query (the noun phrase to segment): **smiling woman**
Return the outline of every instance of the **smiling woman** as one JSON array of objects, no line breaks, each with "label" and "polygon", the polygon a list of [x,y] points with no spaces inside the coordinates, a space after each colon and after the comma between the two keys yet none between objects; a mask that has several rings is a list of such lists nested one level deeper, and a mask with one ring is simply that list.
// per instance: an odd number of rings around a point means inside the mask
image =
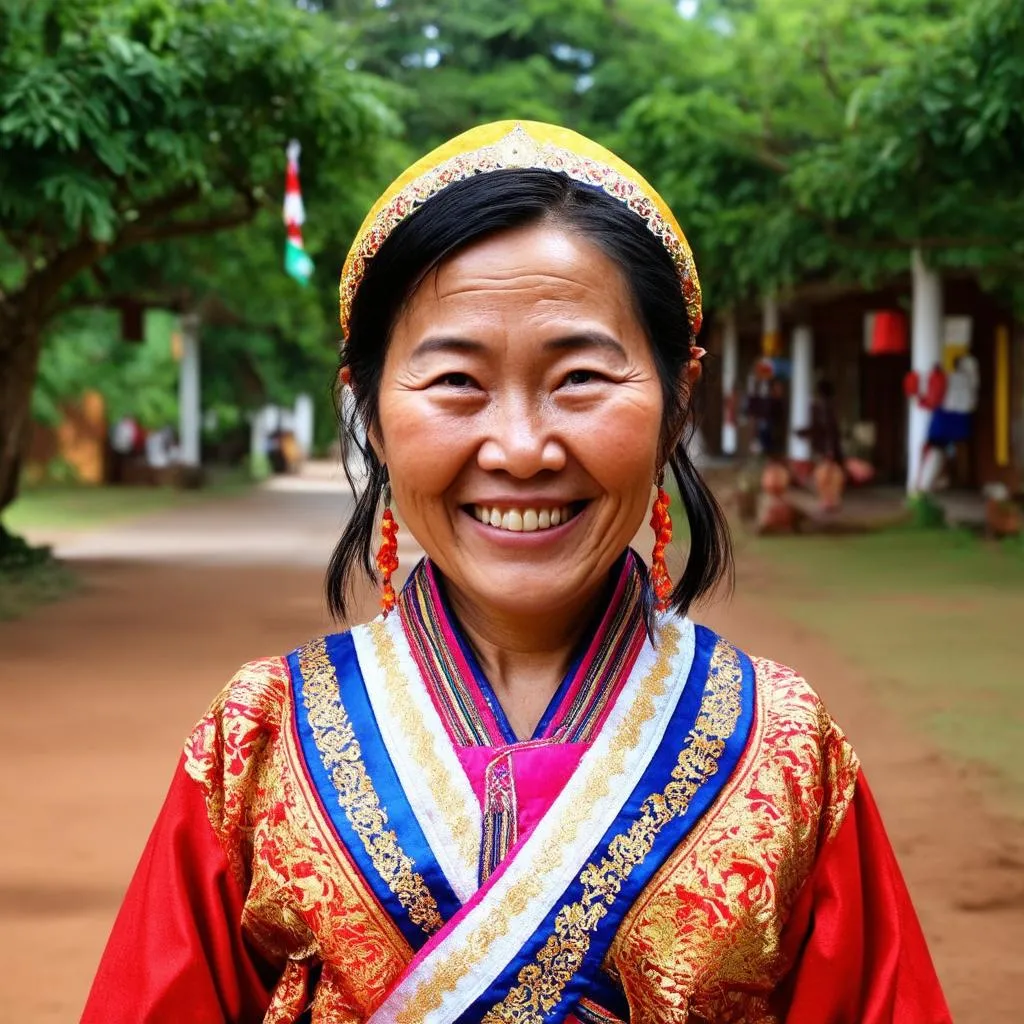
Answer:
[{"label": "smiling woman", "polygon": [[[366,263],[351,301],[342,282],[347,331],[343,363],[356,396],[356,416],[374,428],[369,452],[370,482],[336,552],[327,583],[331,607],[342,617],[354,571],[371,569],[377,510],[389,476],[398,506],[416,538],[425,544],[412,495],[401,493],[417,476],[430,475],[430,488],[445,488],[448,508],[456,495],[444,473],[458,472],[464,507],[475,503],[509,515],[510,525],[534,497],[587,512],[573,541],[528,555],[534,579],[510,575],[524,561],[506,549],[499,574],[480,566],[476,578],[509,594],[530,593],[534,618],[547,621],[545,603],[560,607],[573,623],[643,522],[658,473],[669,467],[678,481],[691,528],[691,551],[672,601],[680,612],[715,586],[730,567],[728,534],[721,513],[689,459],[684,441],[698,364],[693,358],[693,331],[700,318],[699,290],[686,243],[667,208],[654,225],[676,239],[676,258],[646,221],[609,192],[548,169],[517,167],[468,176],[447,186],[394,228]],[[466,439],[461,455],[478,448],[475,483],[470,466],[454,467],[453,435]],[[468,559],[492,557],[490,544],[463,549]],[[456,570],[437,549],[426,548],[447,574]],[[425,417],[413,426],[402,419],[390,430],[391,415]],[[399,461],[413,457],[419,474],[400,471]],[[452,543],[458,543],[457,521],[449,517]],[[606,490],[595,474],[610,478]]]},{"label": "smiling woman", "polygon": [[[742,653],[686,615],[730,570],[729,537],[720,511],[688,457],[685,442],[699,370],[700,293],[690,250],[671,212],[643,179],[609,152],[565,129],[525,122],[479,127],[424,158],[387,191],[366,220],[343,270],[341,383],[347,444],[358,446],[370,474],[328,568],[328,603],[342,616],[355,578],[379,567],[385,594],[380,618],[240,670],[187,740],[182,765],[120,914],[85,1014],[86,1022],[514,1022],[703,1022],[926,1024],[950,1020],[919,927],[855,754],[812,690],[790,670]],[[672,529],[661,481],[667,469],[678,481],[692,540],[685,569],[673,588],[663,558]],[[396,596],[390,579],[397,568],[393,504],[426,554]],[[650,570],[630,547],[653,500],[654,550]],[[381,552],[373,553],[383,503]]]}]

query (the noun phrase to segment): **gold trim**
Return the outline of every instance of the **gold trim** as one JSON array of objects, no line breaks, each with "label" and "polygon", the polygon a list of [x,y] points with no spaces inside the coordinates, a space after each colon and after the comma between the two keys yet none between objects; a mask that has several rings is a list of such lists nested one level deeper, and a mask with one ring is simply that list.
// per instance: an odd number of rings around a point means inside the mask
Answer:
[{"label": "gold trim", "polygon": [[660,832],[669,822],[686,814],[694,796],[716,773],[727,740],[733,735],[741,712],[742,664],[736,649],[719,639],[711,660],[708,679],[698,716],[682,750],[665,791],[648,796],[629,829],[612,840],[602,861],[588,864],[578,876],[584,888],[577,902],[563,906],[554,920],[553,933],[532,963],[523,967],[517,975],[518,984],[483,1017],[483,1024],[540,1024],[546,1012],[560,1001],[565,988],[579,969],[590,945],[590,937],[615,901],[631,871],[648,856]]},{"label": "gold trim", "polygon": [[325,638],[320,638],[300,649],[298,656],[303,678],[303,699],[319,753],[338,793],[339,804],[379,874],[407,912],[411,920],[429,934],[441,929],[443,922],[437,904],[421,875],[414,870],[414,861],[401,849],[396,832],[388,827],[388,815],[381,805],[363,762],[360,747],[340,697],[337,674],[327,653]]},{"label": "gold trim", "polygon": [[472,973],[493,943],[506,934],[512,921],[543,894],[544,880],[558,865],[595,806],[602,801],[612,799],[611,787],[629,750],[640,744],[642,728],[657,714],[656,700],[665,696],[673,660],[679,651],[680,631],[674,626],[664,626],[659,636],[656,661],[641,682],[629,713],[599,761],[588,767],[589,782],[582,796],[567,809],[556,830],[542,847],[529,858],[544,869],[528,873],[506,893],[499,906],[462,939],[459,949],[446,953],[444,961],[421,982],[394,1016],[395,1024],[419,1024],[440,1007],[447,995],[454,991],[460,979]]},{"label": "gold trim", "polygon": [[[406,740],[411,757],[428,776],[430,789],[443,813],[450,819],[450,830],[458,848],[460,858],[464,864],[477,864],[480,852],[480,825],[458,810],[464,805],[463,799],[452,784],[450,773],[434,751],[435,736],[410,700],[402,692],[403,684],[413,685],[402,668],[395,641],[389,633],[388,626],[382,621],[374,621],[366,626],[378,660],[384,671],[384,682],[390,693],[391,707]],[[443,725],[438,723],[439,734],[444,736]]]},{"label": "gold trim", "polygon": [[620,201],[640,217],[670,255],[679,275],[693,338],[699,333],[702,321],[701,290],[692,251],[673,213],[654,188],[635,170],[604,147],[569,129],[534,121],[503,121],[476,127],[447,142],[416,162],[391,184],[367,215],[346,258],[339,286],[340,320],[343,336],[347,338],[352,305],[367,264],[393,230],[426,201],[452,183],[489,171],[516,168],[546,169],[565,173],[569,178],[600,189]]}]

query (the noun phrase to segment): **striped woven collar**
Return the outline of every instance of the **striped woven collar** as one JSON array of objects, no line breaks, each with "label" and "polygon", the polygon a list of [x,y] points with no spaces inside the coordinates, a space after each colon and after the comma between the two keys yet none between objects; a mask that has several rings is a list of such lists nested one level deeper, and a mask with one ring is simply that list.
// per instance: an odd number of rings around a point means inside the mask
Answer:
[{"label": "striped woven collar", "polygon": [[[426,558],[415,567],[397,601],[401,620],[423,680],[455,746],[505,747],[519,742],[472,649],[458,625],[445,599],[441,575]],[[644,608],[645,573],[637,555],[629,550],[615,571],[615,582],[607,607],[594,630],[587,635],[530,740],[524,742],[590,742],[612,706],[646,639]]]}]

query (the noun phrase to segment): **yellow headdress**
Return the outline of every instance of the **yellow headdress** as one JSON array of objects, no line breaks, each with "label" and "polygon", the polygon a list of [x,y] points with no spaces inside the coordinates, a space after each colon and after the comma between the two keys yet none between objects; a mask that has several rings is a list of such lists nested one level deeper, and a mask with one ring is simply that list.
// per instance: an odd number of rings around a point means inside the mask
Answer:
[{"label": "yellow headdress", "polygon": [[340,282],[340,319],[343,335],[347,338],[352,304],[367,265],[396,226],[430,198],[454,182],[482,173],[509,168],[545,169],[562,172],[575,181],[601,189],[639,215],[670,254],[677,268],[693,337],[699,333],[702,319],[700,286],[692,253],[685,237],[667,204],[642,176],[604,147],[569,129],[533,121],[499,121],[474,128],[445,143],[412,165],[389,186],[367,215],[347,256]]}]

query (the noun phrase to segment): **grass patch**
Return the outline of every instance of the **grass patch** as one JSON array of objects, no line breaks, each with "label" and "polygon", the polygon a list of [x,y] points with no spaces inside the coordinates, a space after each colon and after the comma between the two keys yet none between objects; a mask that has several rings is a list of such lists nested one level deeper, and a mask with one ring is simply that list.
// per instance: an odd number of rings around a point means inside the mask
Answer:
[{"label": "grass patch", "polygon": [[0,621],[17,619],[36,607],[68,596],[79,589],[80,582],[72,571],[62,563],[53,560],[15,573],[0,569]]},{"label": "grass patch", "polygon": [[155,512],[194,504],[215,497],[221,497],[246,490],[252,484],[248,474],[242,471],[215,475],[205,487],[195,490],[184,490],[168,487],[47,485],[24,488],[17,499],[3,514],[3,522],[14,534],[35,530],[86,530],[137,518]]},{"label": "grass patch", "polygon": [[950,754],[981,767],[1017,813],[1024,809],[1024,681],[1020,666],[1024,643],[1024,543],[990,542],[964,531],[906,529],[859,536],[831,537],[756,538],[737,532],[737,547],[771,564],[778,585],[775,595],[789,616],[823,634],[838,650],[869,672],[883,698],[913,725],[921,726]]},{"label": "grass patch", "polygon": [[62,597],[77,588],[77,577],[66,567],[54,559],[49,548],[31,546],[23,538],[9,534],[0,525],[0,621],[17,618],[36,606]]}]

